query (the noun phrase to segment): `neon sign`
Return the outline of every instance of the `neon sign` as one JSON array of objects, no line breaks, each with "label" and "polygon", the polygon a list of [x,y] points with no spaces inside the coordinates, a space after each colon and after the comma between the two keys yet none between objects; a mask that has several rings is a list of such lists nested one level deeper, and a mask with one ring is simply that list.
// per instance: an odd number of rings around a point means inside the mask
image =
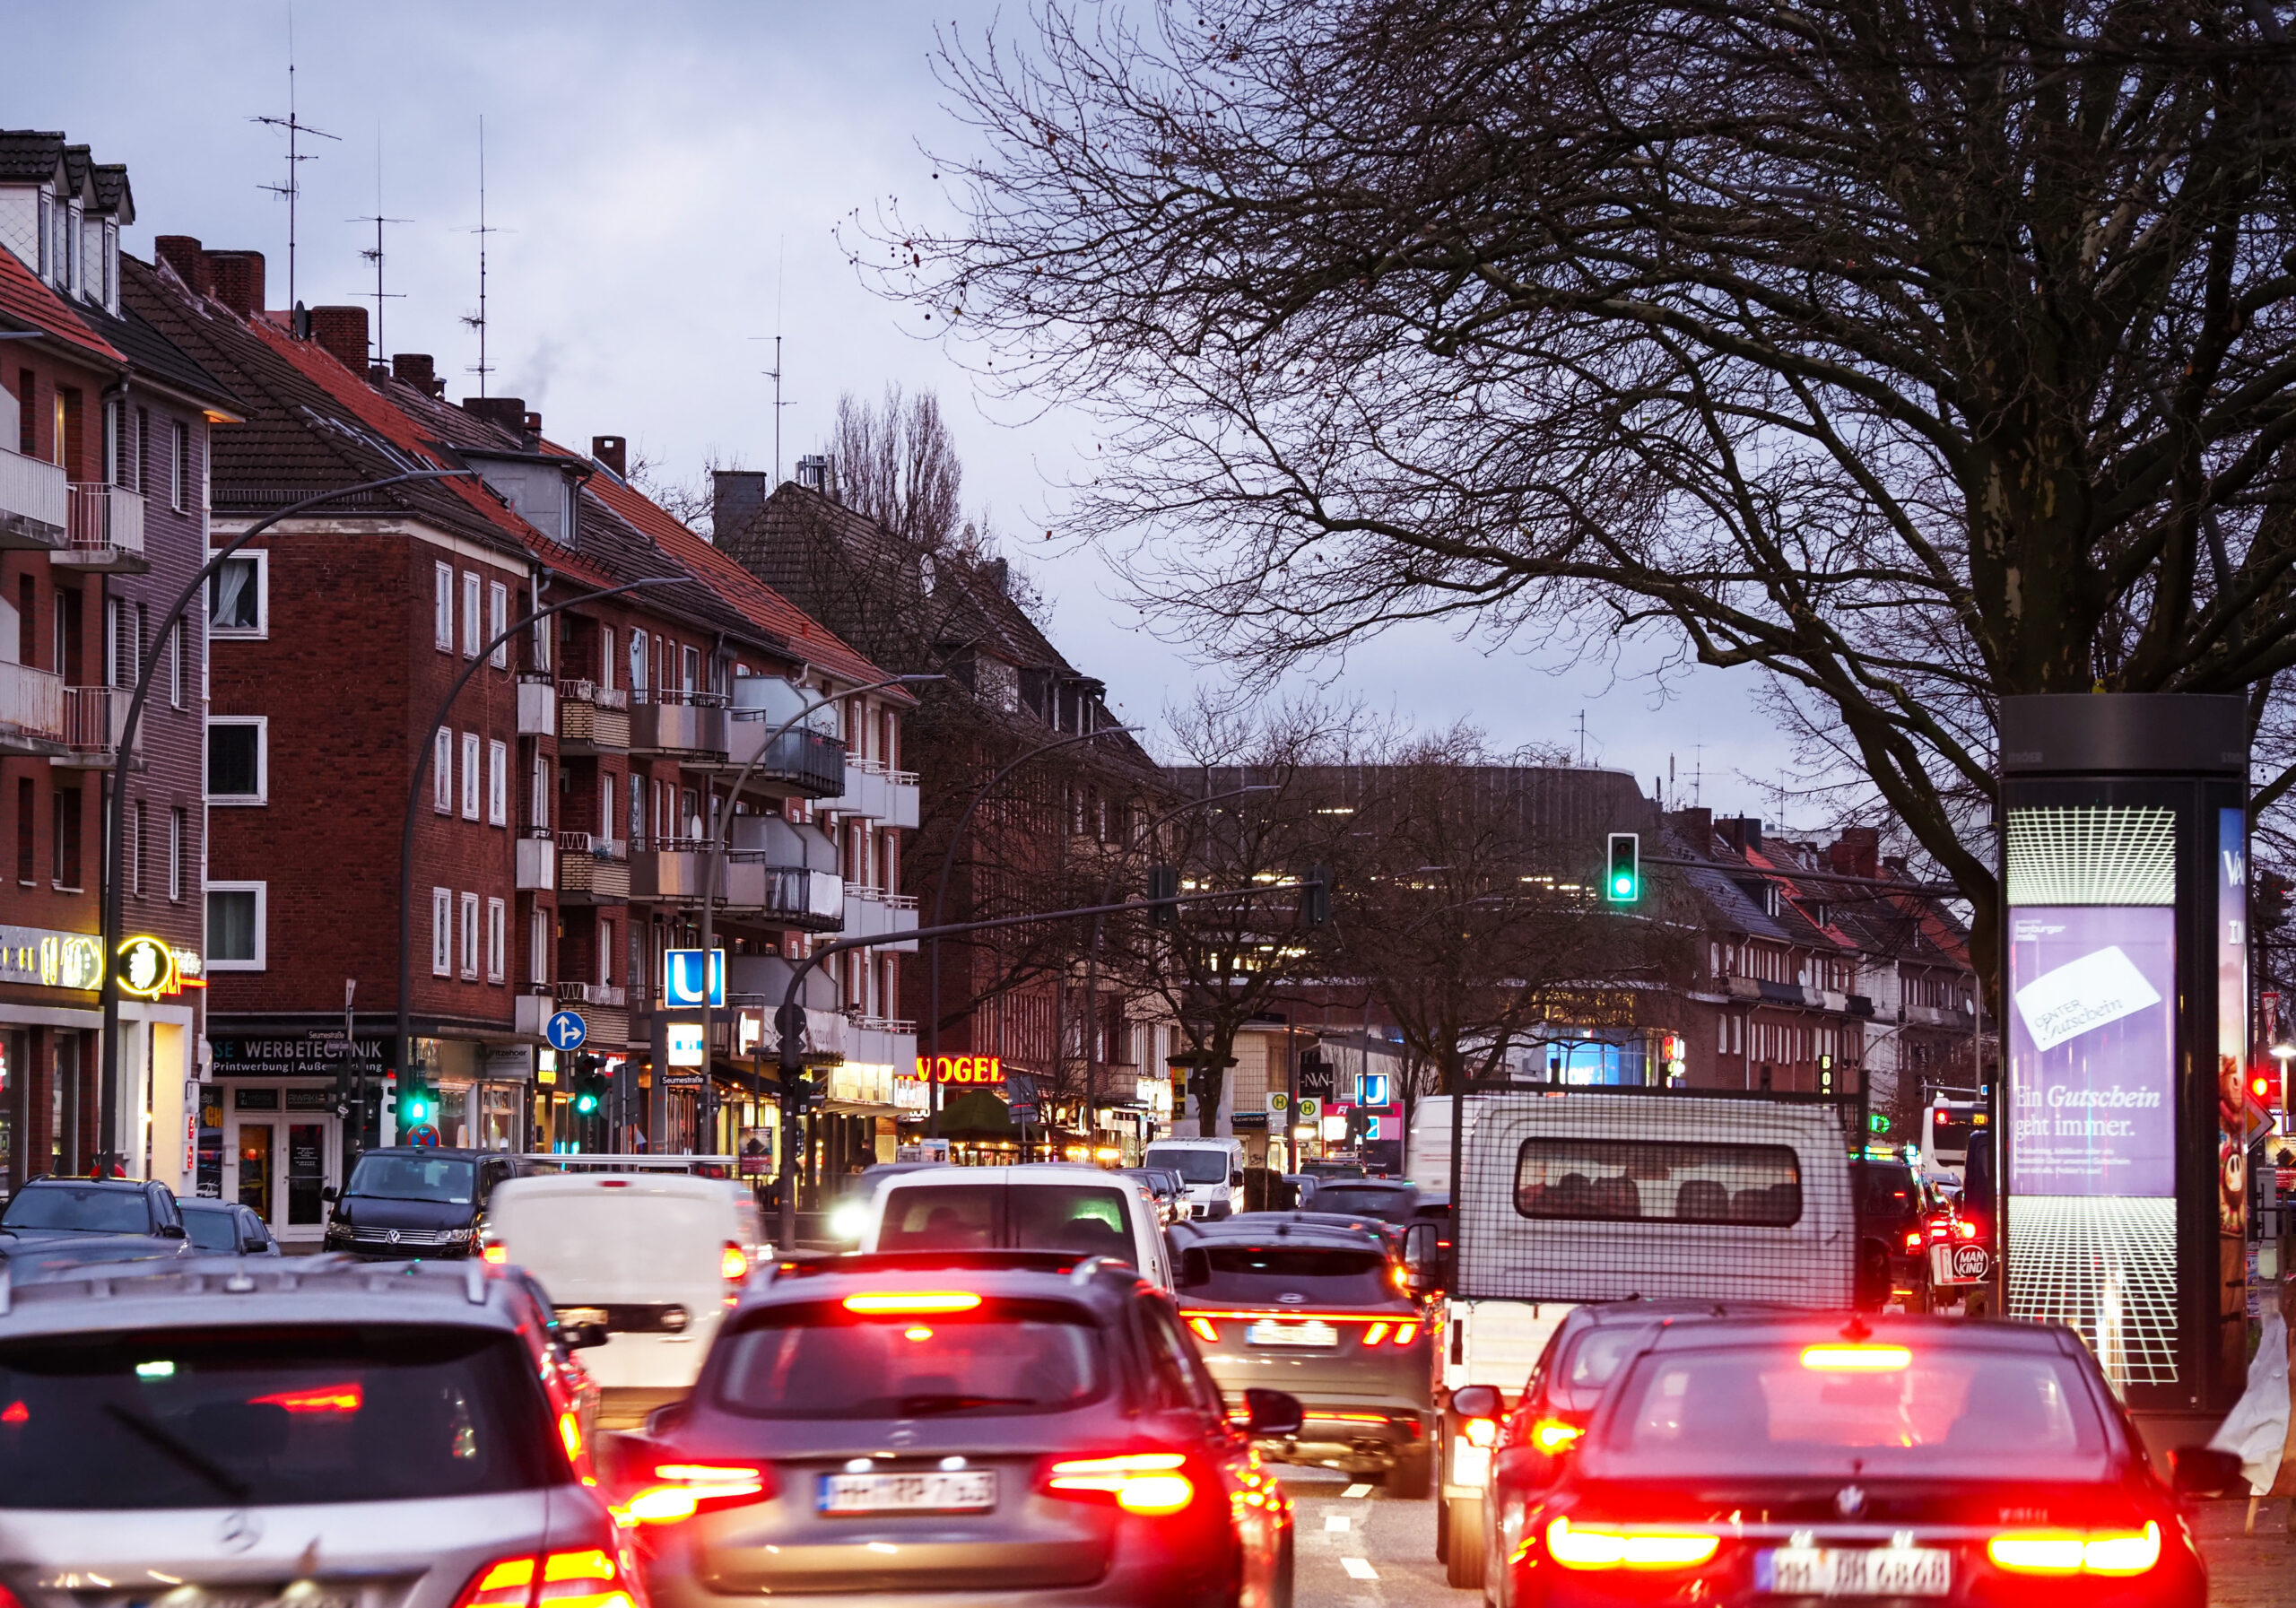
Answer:
[{"label": "neon sign", "polygon": [[960,1085],[984,1085],[1004,1082],[1001,1056],[944,1056],[936,1057],[918,1056],[918,1076],[925,1081]]}]

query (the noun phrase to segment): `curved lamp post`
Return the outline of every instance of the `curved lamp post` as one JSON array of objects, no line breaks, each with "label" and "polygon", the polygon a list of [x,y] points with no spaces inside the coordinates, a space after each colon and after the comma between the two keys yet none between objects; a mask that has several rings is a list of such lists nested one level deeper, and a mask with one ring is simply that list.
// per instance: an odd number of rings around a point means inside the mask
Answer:
[{"label": "curved lamp post", "polygon": [[[1136,727],[1121,725],[1065,736],[1028,750],[1004,765],[969,801],[952,830],[935,889],[932,926],[942,926],[947,884],[953,871],[954,856],[976,808],[1021,765],[1046,752],[1094,740],[1101,736],[1135,731]],[[940,939],[933,938],[928,984],[930,1012],[927,1060],[928,1137],[937,1137],[941,1106],[937,1069],[940,1024]]]},{"label": "curved lamp post", "polygon": [[455,700],[481,668],[487,665],[494,651],[541,620],[586,603],[658,585],[696,584],[691,576],[655,577],[585,594],[535,610],[495,635],[454,681],[416,748],[404,815],[400,859],[396,1020],[395,1029],[396,1069],[403,1080],[412,1073],[411,992],[412,865],[415,826],[422,784],[429,774],[437,731],[448,721]]},{"label": "curved lamp post", "polygon": [[104,888],[100,904],[102,1030],[99,1118],[104,1149],[99,1153],[99,1171],[117,1155],[119,1102],[117,1041],[119,995],[114,968],[120,935],[126,794],[135,739],[152,682],[170,633],[181,627],[185,611],[219,568],[256,537],[280,522],[315,507],[399,484],[475,475],[469,468],[407,472],[301,499],[258,520],[215,552],[184,587],[167,613],[137,677],[122,720],[109,795],[105,804],[106,827]]}]

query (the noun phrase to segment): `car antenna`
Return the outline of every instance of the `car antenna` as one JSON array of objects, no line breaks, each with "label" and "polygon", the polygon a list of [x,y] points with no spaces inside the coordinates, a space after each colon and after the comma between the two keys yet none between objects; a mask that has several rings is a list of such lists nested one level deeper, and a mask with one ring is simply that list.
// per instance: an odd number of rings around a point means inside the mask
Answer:
[{"label": "car antenna", "polygon": [[1841,1333],[1845,1339],[1854,1342],[1861,1342],[1870,1337],[1874,1331],[1866,1324],[1862,1314],[1853,1313]]}]

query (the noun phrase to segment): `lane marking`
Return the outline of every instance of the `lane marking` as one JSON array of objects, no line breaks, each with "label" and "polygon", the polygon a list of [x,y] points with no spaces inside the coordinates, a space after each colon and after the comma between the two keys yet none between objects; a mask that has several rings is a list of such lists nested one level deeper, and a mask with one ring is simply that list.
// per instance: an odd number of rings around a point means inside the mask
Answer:
[{"label": "lane marking", "polygon": [[1347,1532],[1351,1526],[1351,1521],[1348,1516],[1342,1514],[1326,1515],[1324,1527],[1326,1532]]},{"label": "lane marking", "polygon": [[1361,1499],[1368,1498],[1372,1488],[1368,1482],[1351,1483],[1341,1494],[1345,1499]]},{"label": "lane marking", "polygon": [[1369,1560],[1361,1557],[1346,1556],[1340,1560],[1343,1569],[1351,1578],[1361,1580],[1377,1580],[1379,1577]]}]

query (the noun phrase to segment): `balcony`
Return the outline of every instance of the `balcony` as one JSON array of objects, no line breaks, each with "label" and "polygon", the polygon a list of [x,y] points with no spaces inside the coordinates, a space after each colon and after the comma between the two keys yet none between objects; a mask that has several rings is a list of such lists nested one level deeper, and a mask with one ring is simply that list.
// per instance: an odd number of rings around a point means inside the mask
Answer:
[{"label": "balcony", "polygon": [[86,571],[126,574],[143,574],[150,569],[144,555],[144,498],[123,488],[101,483],[75,482],[69,485],[67,543],[52,554],[53,565]]},{"label": "balcony", "polygon": [[555,685],[548,675],[521,675],[517,685],[517,731],[518,736],[552,737],[557,734],[557,697]]},{"label": "balcony", "polygon": [[68,476],[61,467],[0,448],[0,550],[52,550],[65,543],[69,519]]},{"label": "balcony", "polygon": [[822,801],[820,808],[874,821],[889,827],[915,829],[919,821],[917,773],[888,769],[882,761],[847,755],[842,791],[837,797]]},{"label": "balcony", "polygon": [[[893,894],[849,885],[844,891],[845,907],[841,935],[848,938],[873,937],[914,932],[918,926],[918,901],[914,895]],[[917,952],[917,941],[913,938],[875,946],[882,951]]]},{"label": "balcony", "polygon": [[70,752],[65,743],[65,685],[60,676],[18,664],[0,662],[0,756],[59,756]]},{"label": "balcony", "polygon": [[[726,851],[715,890],[717,908],[724,912],[757,917],[773,926],[826,934],[841,930],[845,921],[844,883],[840,876],[788,862],[804,858],[804,845],[795,839],[797,830],[774,817],[741,817],[735,821],[736,829],[755,819],[780,828],[793,841],[753,847],[735,847]],[[658,839],[639,847],[632,855],[631,886],[632,899],[700,908],[708,870],[708,847],[704,839]]]},{"label": "balcony", "polygon": [[561,831],[556,835],[560,855],[558,891],[561,904],[625,903],[630,897],[631,878],[625,843],[582,831]]},{"label": "balcony", "polygon": [[790,794],[819,799],[837,796],[845,787],[844,743],[834,736],[801,727],[789,730],[766,742],[774,728],[768,716],[735,709],[728,720],[724,768],[737,770],[756,756],[757,762],[751,769],[751,783],[772,794]]},{"label": "balcony", "polygon": [[544,831],[537,835],[522,836],[516,840],[516,888],[518,891],[546,892],[554,891],[556,884],[556,846],[551,835]]},{"label": "balcony", "polygon": [[[59,768],[102,769],[110,767],[117,759],[119,738],[131,693],[129,689],[96,686],[64,688],[62,694],[63,734],[66,752],[50,756],[52,764]],[[131,763],[140,769],[144,763],[141,724]]]},{"label": "balcony", "polygon": [[625,1010],[627,1005],[627,990],[622,985],[561,980],[554,985],[555,998],[561,1006],[591,1006]]},{"label": "balcony", "polygon": [[[608,998],[619,1000],[624,995],[620,987],[560,982],[554,986],[555,997],[541,996],[538,1003],[546,1015],[561,1010],[570,1010],[580,1015],[587,1030],[583,1053],[618,1052],[631,1041],[628,1012],[622,1004],[608,1003]],[[598,995],[596,1001],[583,996],[586,991]]]},{"label": "balcony", "polygon": [[723,761],[727,750],[726,700],[724,694],[664,689],[633,693],[630,719],[630,747],[632,753]]},{"label": "balcony", "polygon": [[623,690],[603,687],[587,679],[560,681],[557,687],[561,706],[558,713],[561,752],[570,753],[587,752],[623,753],[630,748],[631,726],[628,695]]}]

